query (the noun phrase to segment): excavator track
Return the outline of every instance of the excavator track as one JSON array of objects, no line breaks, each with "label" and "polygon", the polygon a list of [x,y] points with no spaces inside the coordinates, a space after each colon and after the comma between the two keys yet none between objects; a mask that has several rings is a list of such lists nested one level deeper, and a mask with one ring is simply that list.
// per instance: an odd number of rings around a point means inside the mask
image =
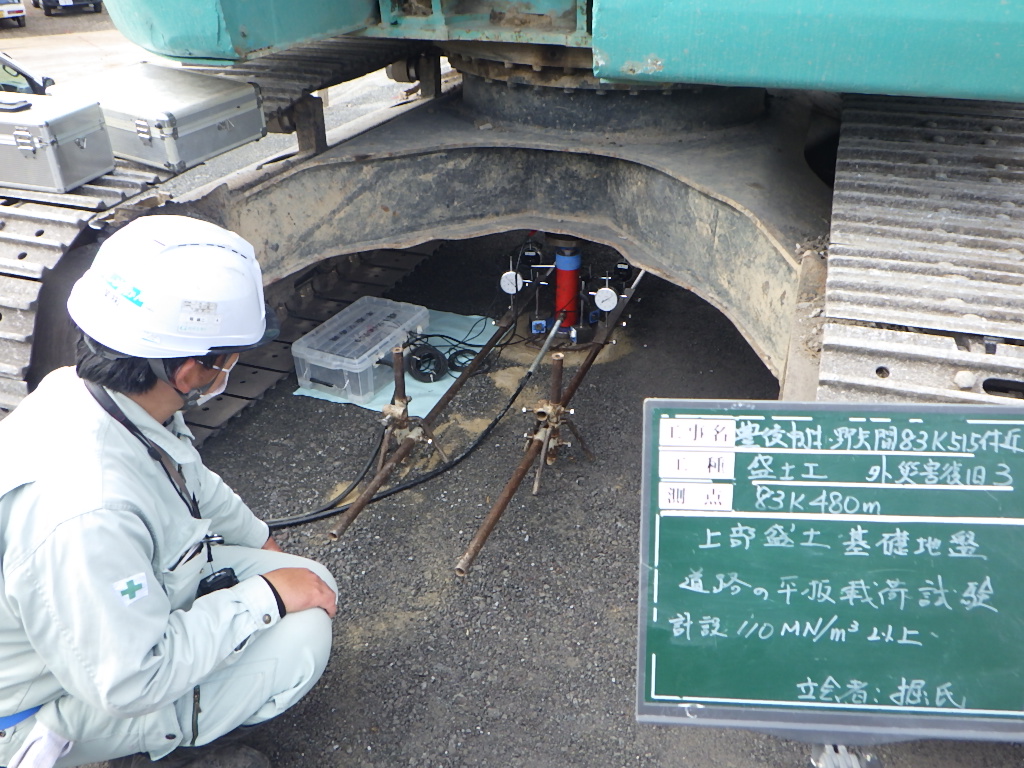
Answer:
[{"label": "excavator track", "polygon": [[[122,203],[134,204],[142,195],[149,195],[172,175],[119,160],[114,171],[66,194],[28,191],[0,186],[0,419],[18,404],[33,383],[33,345],[47,346],[46,301],[47,285],[53,285],[61,259],[95,241],[101,215]],[[295,105],[313,92],[372,73],[392,62],[419,54],[430,46],[417,42],[342,38],[338,37],[306,44],[231,67],[198,67],[194,69],[259,85],[269,130],[286,133],[296,130]],[[409,260],[374,252],[359,262],[370,272],[380,269],[374,261],[403,262],[407,268],[423,257],[422,253]],[[205,435],[221,425],[207,414],[199,428]],[[267,379],[253,374],[249,381]],[[290,352],[286,356],[288,371],[291,367]]]},{"label": "excavator track", "polygon": [[0,409],[11,409],[27,394],[29,370],[41,307],[40,298],[45,281],[56,270],[58,263],[73,249],[89,239],[88,225],[96,214],[149,189],[161,180],[160,174],[122,163],[112,172],[67,194],[57,194],[0,188]]},{"label": "excavator track", "polygon": [[296,131],[295,105],[302,97],[336,84],[349,81],[383,68],[393,62],[412,57],[427,50],[431,46],[417,41],[387,40],[335,37],[294,46],[283,52],[273,53],[228,67],[188,65],[191,70],[256,84],[260,87],[268,128],[271,132],[288,133]]},{"label": "excavator track", "polygon": [[1024,164],[1024,105],[967,101],[856,97],[844,103],[828,257],[818,395],[821,400],[911,401],[1007,404],[1007,398],[1024,398]]}]

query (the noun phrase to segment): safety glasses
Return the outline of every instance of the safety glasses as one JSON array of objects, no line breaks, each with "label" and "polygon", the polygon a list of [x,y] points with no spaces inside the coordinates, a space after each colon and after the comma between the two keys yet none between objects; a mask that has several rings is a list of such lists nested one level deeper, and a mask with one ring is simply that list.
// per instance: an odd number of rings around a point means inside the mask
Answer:
[{"label": "safety glasses", "polygon": [[224,366],[220,366],[212,364],[202,364],[208,369],[230,373],[233,368],[237,365],[240,356],[239,353],[233,353],[228,356],[228,363]]}]

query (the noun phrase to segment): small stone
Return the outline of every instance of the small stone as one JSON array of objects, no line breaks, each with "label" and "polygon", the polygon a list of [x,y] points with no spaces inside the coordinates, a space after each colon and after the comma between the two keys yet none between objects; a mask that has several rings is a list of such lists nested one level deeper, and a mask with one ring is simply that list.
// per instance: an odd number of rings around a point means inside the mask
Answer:
[{"label": "small stone", "polygon": [[954,377],[954,383],[961,389],[968,390],[973,388],[977,380],[977,375],[971,371],[961,370],[956,373]]}]

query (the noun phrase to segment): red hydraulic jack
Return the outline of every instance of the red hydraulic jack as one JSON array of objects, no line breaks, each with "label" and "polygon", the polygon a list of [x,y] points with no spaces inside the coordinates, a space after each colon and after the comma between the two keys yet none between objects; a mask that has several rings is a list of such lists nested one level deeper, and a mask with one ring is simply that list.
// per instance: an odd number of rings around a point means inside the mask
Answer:
[{"label": "red hydraulic jack", "polygon": [[570,333],[572,328],[579,324],[579,276],[582,259],[576,240],[551,236],[548,242],[555,247],[555,315],[565,314],[563,325],[566,333]]},{"label": "red hydraulic jack", "polygon": [[537,423],[524,457],[482,523],[467,549],[456,565],[456,574],[462,576],[467,575],[474,561],[538,456],[544,456],[534,482],[534,495],[538,490],[540,476],[543,466],[553,462],[554,452],[562,444],[559,434],[561,424],[565,423],[582,444],[582,439],[572,423],[565,418],[565,410],[601,351],[610,340],[611,332],[645,272],[641,271],[624,294],[625,301],[621,301],[615,311],[610,313],[599,338],[590,343],[590,351],[566,389],[562,392],[562,365],[564,356],[558,352],[553,357],[553,367],[551,397],[549,401],[544,401],[534,409]]}]

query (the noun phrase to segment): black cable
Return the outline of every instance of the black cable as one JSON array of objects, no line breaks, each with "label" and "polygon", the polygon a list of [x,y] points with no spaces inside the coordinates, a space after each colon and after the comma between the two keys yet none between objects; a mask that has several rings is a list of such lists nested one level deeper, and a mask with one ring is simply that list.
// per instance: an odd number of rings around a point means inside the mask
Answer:
[{"label": "black cable", "polygon": [[[412,345],[420,343],[433,343],[429,340],[440,340],[454,346],[462,346],[471,348],[480,349],[488,345],[485,344],[475,344],[468,341],[444,334],[434,333],[423,333],[419,334],[410,334],[407,345]],[[441,346],[437,341],[433,342],[436,346]]]},{"label": "black cable", "polygon": [[447,358],[434,346],[424,343],[419,343],[410,350],[406,369],[406,373],[415,380],[426,383],[431,383],[448,374],[448,365]]},{"label": "black cable", "polygon": [[[475,353],[472,349],[460,348],[450,353],[447,359],[449,370],[460,373],[469,367],[475,357]],[[480,369],[483,370],[483,365]]]},{"label": "black cable", "polygon": [[[378,435],[374,442],[375,448],[371,453],[364,467],[353,481],[347,486],[345,490],[309,514],[319,514],[325,511],[333,509],[337,503],[347,497],[364,478],[377,458],[385,435],[386,429],[382,426],[378,431]],[[271,530],[286,527],[293,524],[286,522],[292,518],[284,518],[278,521],[272,520],[267,522]],[[276,525],[282,522],[287,525]]]},{"label": "black cable", "polygon": [[[451,378],[456,378],[470,363],[474,355],[473,350],[483,348],[487,344],[475,344],[467,340],[480,334],[472,328],[462,340],[449,335],[437,333],[411,333],[405,345],[408,348],[424,345],[439,348],[443,346],[437,343],[429,344],[427,339],[440,339],[449,344],[451,349],[446,355],[448,374]],[[497,351],[496,357],[488,364],[482,365],[476,374],[487,374],[501,358],[502,351],[511,346],[525,344],[531,341],[530,337],[520,335],[516,327],[512,326],[505,341],[500,341],[491,347]],[[426,379],[421,378],[410,369],[410,375],[421,382]],[[477,324],[489,318],[481,317]],[[436,380],[439,375],[425,381]]]},{"label": "black cable", "polygon": [[[455,467],[471,454],[490,435],[524,389],[530,377],[529,372],[523,378],[515,391],[498,414],[479,435],[461,454],[423,475],[404,482],[374,495],[369,503],[375,502],[428,481]],[[346,511],[351,507],[350,503],[340,506],[324,506],[311,512],[290,517],[266,521],[271,530],[279,530],[284,528],[321,520]],[[335,498],[335,503],[345,496]]]},{"label": "black cable", "polygon": [[[456,466],[471,454],[490,435],[524,389],[531,375],[528,371],[503,408],[474,441],[458,456],[424,475],[405,482],[384,491],[380,491],[372,497],[369,503],[375,502],[428,481]],[[351,503],[340,506],[333,506],[347,496],[365,476],[377,455],[375,451],[355,481],[341,494],[315,510],[290,517],[266,521],[271,531],[325,519],[351,508]],[[482,348],[487,344],[475,345],[465,340],[476,336],[475,326],[489,318],[485,315],[477,321],[463,340],[442,334],[411,334],[406,344],[407,348],[417,342],[430,338],[443,338],[461,347]],[[493,345],[497,352],[494,363],[498,362],[505,347],[530,342],[530,337],[520,336],[514,323],[507,340]],[[519,250],[516,266],[520,265],[524,253],[532,241],[528,241]],[[468,350],[458,349],[450,357],[457,359]],[[499,294],[495,294],[494,306]],[[452,370],[460,370],[452,366]],[[450,365],[450,359],[445,360]]]},{"label": "black cable", "polygon": [[[469,341],[481,335],[481,331],[474,331],[472,327],[462,339],[447,334],[437,333],[410,333],[409,338],[409,344],[414,344],[420,342],[429,343],[429,339],[440,339],[454,346],[458,346],[479,349],[487,346],[487,342],[478,344]],[[482,321],[490,318],[482,318],[475,323],[474,327]]]}]

